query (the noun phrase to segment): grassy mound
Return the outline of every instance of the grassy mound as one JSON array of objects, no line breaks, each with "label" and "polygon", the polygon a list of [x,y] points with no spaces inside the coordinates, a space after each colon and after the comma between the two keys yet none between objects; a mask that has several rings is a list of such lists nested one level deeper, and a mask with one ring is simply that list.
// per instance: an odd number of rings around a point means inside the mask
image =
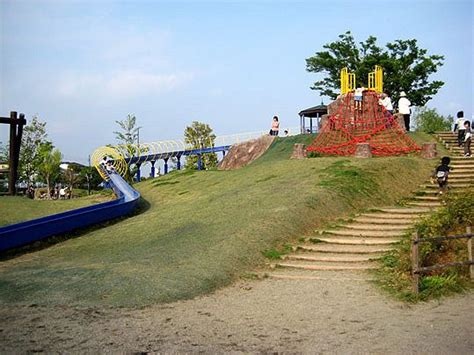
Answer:
[{"label": "grassy mound", "polygon": [[297,160],[289,160],[294,142],[310,143],[310,136],[279,138],[265,155],[245,168],[233,171],[192,171],[172,172],[166,176],[146,181],[136,185],[144,200],[144,207],[141,213],[105,227],[87,231],[79,238],[71,239],[45,249],[2,262],[0,280],[0,299],[2,303],[12,303],[109,305],[134,307],[189,298],[212,291],[229,283],[247,271],[253,270],[265,261],[262,251],[296,240],[307,232],[328,222],[365,208],[392,204],[411,193],[429,174],[435,162],[413,157],[398,157],[363,159],[332,157]]}]

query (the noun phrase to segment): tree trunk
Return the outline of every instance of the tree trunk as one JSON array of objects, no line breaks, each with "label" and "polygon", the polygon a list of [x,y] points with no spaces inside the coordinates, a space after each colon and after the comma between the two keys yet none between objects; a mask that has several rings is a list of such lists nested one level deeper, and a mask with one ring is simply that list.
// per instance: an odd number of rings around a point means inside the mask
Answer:
[{"label": "tree trunk", "polygon": [[50,190],[50,181],[49,176],[46,176],[47,190],[47,199],[49,200],[51,199]]}]

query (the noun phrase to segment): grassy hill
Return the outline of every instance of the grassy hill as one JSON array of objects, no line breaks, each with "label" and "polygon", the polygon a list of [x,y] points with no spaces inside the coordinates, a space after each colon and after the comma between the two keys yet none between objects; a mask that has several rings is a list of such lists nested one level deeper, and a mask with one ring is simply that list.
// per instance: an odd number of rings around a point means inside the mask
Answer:
[{"label": "grassy hill", "polygon": [[413,157],[397,157],[362,159],[335,157],[306,159],[301,161],[289,160],[294,142],[308,143],[311,136],[279,138],[264,156],[247,167],[234,171],[191,171],[173,172],[166,176],[146,181],[136,185],[144,200],[141,213],[105,226],[84,231],[79,238],[70,239],[44,249],[3,261],[0,266],[0,303],[14,303],[104,305],[134,307],[189,298],[212,291],[229,283],[246,272],[251,271],[265,262],[262,251],[293,241],[312,229],[365,208],[392,204],[408,195],[426,180],[435,162]]}]

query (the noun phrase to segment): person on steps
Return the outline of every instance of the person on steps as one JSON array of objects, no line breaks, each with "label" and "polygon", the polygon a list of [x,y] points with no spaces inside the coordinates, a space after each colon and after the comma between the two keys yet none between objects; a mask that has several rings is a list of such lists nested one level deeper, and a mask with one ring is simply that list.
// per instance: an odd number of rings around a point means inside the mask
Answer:
[{"label": "person on steps", "polygon": [[401,91],[400,96],[400,98],[398,102],[398,109],[399,113],[403,115],[404,118],[405,128],[408,133],[410,130],[410,122],[411,108],[410,110],[411,103],[406,96],[406,93],[403,91]]},{"label": "person on steps", "polygon": [[458,136],[457,138],[459,147],[463,146],[465,136],[464,117],[464,112],[460,110],[457,114],[457,118],[454,126],[454,130],[452,131],[456,132],[457,131]]},{"label": "person on steps", "polygon": [[436,180],[439,186],[439,194],[443,194],[446,190],[448,186],[448,176],[451,169],[449,166],[450,161],[450,157],[443,157],[441,160],[441,164],[437,167],[433,175],[435,176],[433,176]]},{"label": "person on steps", "polygon": [[471,126],[471,122],[467,120],[467,121],[464,122],[465,133],[464,142],[464,156],[467,157],[471,157],[471,145],[472,137]]}]

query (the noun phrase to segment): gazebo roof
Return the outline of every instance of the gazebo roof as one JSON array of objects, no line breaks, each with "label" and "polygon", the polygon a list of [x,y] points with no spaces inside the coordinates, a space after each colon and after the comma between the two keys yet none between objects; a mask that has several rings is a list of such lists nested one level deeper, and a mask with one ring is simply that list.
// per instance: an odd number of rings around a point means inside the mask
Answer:
[{"label": "gazebo roof", "polygon": [[327,113],[327,106],[323,104],[320,105],[308,108],[299,112],[300,117],[301,116],[310,117],[317,117]]}]

